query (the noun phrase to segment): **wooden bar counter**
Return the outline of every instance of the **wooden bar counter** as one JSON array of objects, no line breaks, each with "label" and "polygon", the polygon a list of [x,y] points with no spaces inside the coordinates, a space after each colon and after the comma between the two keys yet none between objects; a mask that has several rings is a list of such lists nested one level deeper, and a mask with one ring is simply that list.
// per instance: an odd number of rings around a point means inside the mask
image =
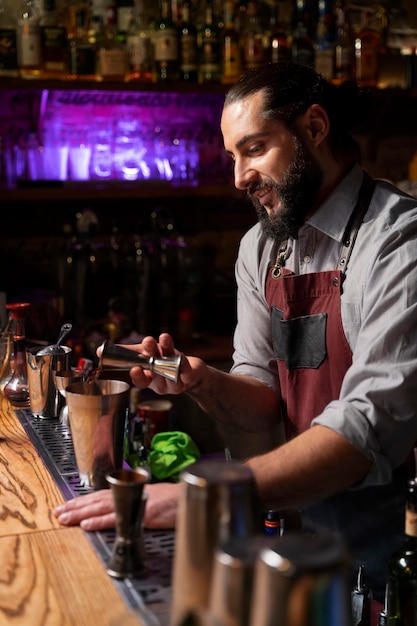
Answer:
[{"label": "wooden bar counter", "polygon": [[16,414],[4,397],[0,397],[0,625],[25,626],[139,626],[144,624],[127,605],[84,532],[79,527],[67,528],[60,526],[51,511],[57,505],[63,502],[63,497],[50,474],[20,423]]}]

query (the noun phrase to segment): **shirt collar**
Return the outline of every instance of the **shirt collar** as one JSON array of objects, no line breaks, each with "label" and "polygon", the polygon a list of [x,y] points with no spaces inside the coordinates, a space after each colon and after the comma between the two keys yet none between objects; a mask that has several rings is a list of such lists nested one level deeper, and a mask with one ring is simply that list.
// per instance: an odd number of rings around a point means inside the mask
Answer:
[{"label": "shirt collar", "polygon": [[360,188],[364,174],[359,164],[355,164],[340,183],[312,216],[307,221],[303,228],[307,225],[317,229],[338,242],[342,241],[343,235],[348,221],[357,201]]}]

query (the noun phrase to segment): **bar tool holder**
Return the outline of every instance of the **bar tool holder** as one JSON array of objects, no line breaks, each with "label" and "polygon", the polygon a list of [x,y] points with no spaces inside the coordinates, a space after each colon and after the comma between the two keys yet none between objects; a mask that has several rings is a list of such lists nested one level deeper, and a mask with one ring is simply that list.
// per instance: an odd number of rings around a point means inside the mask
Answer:
[{"label": "bar tool holder", "polygon": [[143,492],[144,486],[150,479],[150,474],[142,468],[134,469],[118,469],[105,476],[113,494],[116,517],[116,538],[107,568],[108,574],[116,578],[124,578],[143,577],[145,573],[145,555],[142,529],[147,496]]},{"label": "bar tool holder", "polygon": [[100,346],[101,354],[99,365],[99,369],[129,369],[136,366],[140,366],[174,382],[178,382],[181,359],[181,355],[175,355],[172,357],[148,357],[133,350],[113,343],[107,340]]}]

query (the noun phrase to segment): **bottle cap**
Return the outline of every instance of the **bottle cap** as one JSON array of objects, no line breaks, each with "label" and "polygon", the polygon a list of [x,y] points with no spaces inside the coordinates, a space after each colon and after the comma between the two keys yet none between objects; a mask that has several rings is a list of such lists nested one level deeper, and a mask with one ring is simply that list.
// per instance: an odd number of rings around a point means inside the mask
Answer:
[{"label": "bottle cap", "polygon": [[26,302],[22,303],[16,303],[6,304],[6,309],[10,310],[11,312],[12,319],[21,319],[24,317],[24,313],[25,309],[29,307],[31,303],[27,303]]}]

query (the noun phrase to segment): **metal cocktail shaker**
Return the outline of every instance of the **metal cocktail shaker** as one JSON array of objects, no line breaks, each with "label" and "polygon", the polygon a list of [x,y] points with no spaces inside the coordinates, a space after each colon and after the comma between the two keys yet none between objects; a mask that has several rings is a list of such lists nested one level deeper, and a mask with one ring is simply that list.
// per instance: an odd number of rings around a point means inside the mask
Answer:
[{"label": "metal cocktail shaker", "polygon": [[261,549],[255,567],[249,626],[317,626],[353,626],[350,594],[351,584],[351,561],[340,538],[328,535],[311,535],[299,533],[290,533],[277,539],[275,546]]},{"label": "metal cocktail shaker", "polygon": [[255,563],[261,549],[275,545],[277,539],[260,534],[250,538],[233,538],[222,544],[215,552],[213,564],[209,605],[209,615],[223,626],[248,626],[250,611]]},{"label": "metal cocktail shaker", "polygon": [[181,473],[182,490],[179,503],[176,537],[176,548],[173,567],[173,597],[171,617],[171,626],[178,626],[189,612],[208,609],[214,554],[219,545],[232,538],[251,538],[257,531],[258,503],[253,475],[250,469],[237,461],[225,461],[209,460],[196,462]]},{"label": "metal cocktail shaker", "polygon": [[33,414],[40,418],[54,418],[59,417],[61,410],[66,401],[57,388],[55,378],[56,372],[69,370],[72,353],[72,349],[67,346],[60,346],[59,351],[55,352],[46,352],[37,348],[31,348],[26,351],[27,374],[28,380],[30,403],[30,408]]}]

